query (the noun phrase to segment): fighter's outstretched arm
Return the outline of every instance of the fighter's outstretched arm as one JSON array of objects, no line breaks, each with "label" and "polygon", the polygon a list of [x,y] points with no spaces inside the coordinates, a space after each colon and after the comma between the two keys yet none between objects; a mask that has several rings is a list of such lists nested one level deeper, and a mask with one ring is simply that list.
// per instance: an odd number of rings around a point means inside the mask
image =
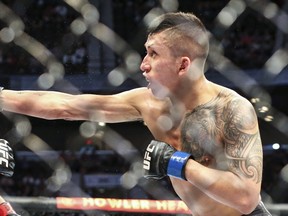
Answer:
[{"label": "fighter's outstretched arm", "polygon": [[75,95],[53,91],[16,91],[3,89],[0,94],[0,103],[2,110],[46,119],[85,120],[90,120],[108,122],[118,122],[131,121],[141,119],[141,114],[138,108],[138,105],[141,101],[141,94],[145,94],[146,88],[140,88],[113,95],[106,95],[84,94]]}]

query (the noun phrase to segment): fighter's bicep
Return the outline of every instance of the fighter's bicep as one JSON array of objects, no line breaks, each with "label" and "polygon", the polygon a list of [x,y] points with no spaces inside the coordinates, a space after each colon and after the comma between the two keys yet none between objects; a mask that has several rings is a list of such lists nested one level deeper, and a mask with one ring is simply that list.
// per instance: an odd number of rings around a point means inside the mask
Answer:
[{"label": "fighter's bicep", "polygon": [[[111,122],[119,122],[126,121],[137,120],[141,118],[141,114],[137,108],[137,100],[133,99],[132,95],[119,94],[111,95],[94,95],[84,94],[86,95],[81,95],[74,97],[71,101],[67,103],[68,106],[75,107],[73,111],[81,116],[85,117],[89,116],[90,120],[96,121]],[[73,110],[72,108],[68,110]]]}]

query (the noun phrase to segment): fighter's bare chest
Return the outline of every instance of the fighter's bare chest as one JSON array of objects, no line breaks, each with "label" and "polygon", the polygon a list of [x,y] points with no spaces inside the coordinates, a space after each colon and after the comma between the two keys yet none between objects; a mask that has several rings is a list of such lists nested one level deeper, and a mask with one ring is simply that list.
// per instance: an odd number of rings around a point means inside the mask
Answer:
[{"label": "fighter's bare chest", "polygon": [[201,106],[190,112],[187,112],[182,122],[181,127],[181,150],[187,152],[191,153],[197,161],[204,165],[208,166],[216,163],[216,158],[218,157],[219,153],[223,153],[223,131],[224,125],[223,114],[223,110],[216,106]]},{"label": "fighter's bare chest", "polygon": [[220,116],[216,113],[214,109],[210,108],[199,108],[191,112],[187,112],[179,123],[174,125],[170,122],[168,116],[162,117],[163,119],[156,124],[154,118],[153,125],[154,129],[150,130],[154,133],[155,138],[170,144],[180,150],[188,152],[193,153],[194,157],[200,157],[205,154],[211,154],[214,152],[215,148],[219,147],[219,143],[221,143],[221,127],[223,127],[222,121]]}]

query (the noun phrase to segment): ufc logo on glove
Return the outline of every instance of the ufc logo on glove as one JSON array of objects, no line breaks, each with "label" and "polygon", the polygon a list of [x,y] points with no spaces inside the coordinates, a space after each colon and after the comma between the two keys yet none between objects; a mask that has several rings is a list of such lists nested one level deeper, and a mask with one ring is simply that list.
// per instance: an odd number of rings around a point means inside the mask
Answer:
[{"label": "ufc logo on glove", "polygon": [[6,142],[4,142],[2,143],[1,141],[0,146],[0,164],[3,165],[4,165],[3,163],[5,163],[5,167],[6,166],[8,168],[9,163],[8,159],[9,161],[9,158],[11,158],[9,154],[9,151],[11,151],[9,146],[8,146]]},{"label": "ufc logo on glove", "polygon": [[164,142],[152,140],[147,147],[145,152],[143,161],[144,177],[148,179],[153,179],[157,180],[162,178],[168,175],[169,176],[181,179],[186,181],[185,172],[185,167],[187,162],[190,158],[193,159],[193,156],[190,154],[185,152],[177,151],[175,148]]},{"label": "ufc logo on glove", "polygon": [[5,139],[0,139],[0,174],[4,175],[5,176],[9,176],[9,177],[13,175],[15,164],[13,152],[12,148],[9,145],[8,141],[4,140]]},{"label": "ufc logo on glove", "polygon": [[151,158],[150,153],[152,153],[155,147],[156,146],[153,146],[149,145],[146,150],[144,156],[143,167],[144,169],[149,170],[150,168],[150,164]]}]

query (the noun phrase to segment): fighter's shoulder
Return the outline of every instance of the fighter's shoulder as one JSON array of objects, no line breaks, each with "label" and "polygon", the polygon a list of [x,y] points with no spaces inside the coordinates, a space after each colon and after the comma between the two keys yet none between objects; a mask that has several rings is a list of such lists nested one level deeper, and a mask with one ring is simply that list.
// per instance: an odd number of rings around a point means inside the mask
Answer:
[{"label": "fighter's shoulder", "polygon": [[233,101],[237,101],[245,104],[250,104],[251,106],[251,102],[245,97],[234,90],[224,87],[223,86],[220,90],[220,97],[224,98],[229,102]]},{"label": "fighter's shoulder", "polygon": [[149,89],[142,87],[138,87],[140,88],[136,88],[122,92],[116,95],[116,98],[120,99],[121,101],[125,101],[125,103],[129,104],[135,107],[142,108],[144,107],[141,107],[146,105],[144,104],[148,102],[151,104],[154,99],[153,100],[153,95]]},{"label": "fighter's shoulder", "polygon": [[133,94],[140,94],[138,95],[150,94],[150,90],[148,88],[144,87],[137,87],[139,88],[135,88],[128,91],[129,92]]},{"label": "fighter's shoulder", "polygon": [[231,89],[227,88],[223,88],[223,89],[220,94],[222,95],[221,97],[227,102],[225,103],[227,108],[232,110],[235,112],[247,113],[247,114],[249,113],[254,115],[255,114],[255,110],[253,105],[250,100],[246,97]]},{"label": "fighter's shoulder", "polygon": [[140,88],[136,88],[120,93],[120,95],[121,95],[132,98],[137,100],[137,99],[141,100],[151,98],[151,96],[153,96],[150,90],[144,87],[138,87]]}]

